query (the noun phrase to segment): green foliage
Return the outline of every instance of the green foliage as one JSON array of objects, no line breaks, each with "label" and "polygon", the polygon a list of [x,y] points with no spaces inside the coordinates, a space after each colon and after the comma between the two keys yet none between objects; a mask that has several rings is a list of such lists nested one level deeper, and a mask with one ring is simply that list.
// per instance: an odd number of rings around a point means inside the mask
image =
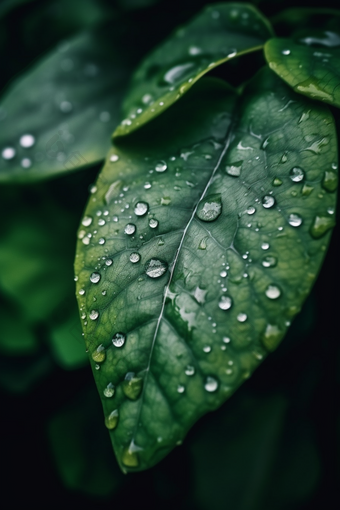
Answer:
[{"label": "green foliage", "polygon": [[[25,420],[47,429],[48,453],[63,484],[75,494],[83,493],[94,502],[113,496],[117,505],[126,505],[126,493],[145,485],[162,508],[217,510],[228,507],[238,510],[301,508],[322,487],[326,458],[314,429],[324,415],[312,402],[323,404],[323,392],[335,383],[334,370],[339,356],[330,326],[337,310],[323,276],[312,291],[329,246],[336,217],[338,167],[340,12],[323,5],[305,9],[286,1],[208,4],[186,0],[176,10],[168,0],[11,0],[0,6],[0,50],[2,58],[0,117],[0,387],[15,396],[16,424]],[[333,280],[337,257],[334,236],[323,273]],[[40,420],[24,403],[32,397],[39,403]],[[121,473],[143,471],[125,479]],[[335,426],[326,436],[335,437]]]}]

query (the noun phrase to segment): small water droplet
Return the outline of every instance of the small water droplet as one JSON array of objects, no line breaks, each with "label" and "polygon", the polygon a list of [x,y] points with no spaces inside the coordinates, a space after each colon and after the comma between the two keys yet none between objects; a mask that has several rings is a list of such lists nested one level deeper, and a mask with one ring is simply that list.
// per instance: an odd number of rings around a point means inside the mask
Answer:
[{"label": "small water droplet", "polygon": [[218,388],[218,382],[214,377],[208,376],[205,381],[204,386],[205,390],[209,392],[215,392]]},{"label": "small water droplet", "polygon": [[265,256],[262,260],[262,266],[267,268],[271,267],[275,267],[277,263],[277,261],[276,257],[268,255],[269,256]]},{"label": "small water droplet", "polygon": [[10,160],[14,158],[16,153],[15,149],[11,147],[7,147],[2,150],[2,158],[6,160]]},{"label": "small water droplet", "polygon": [[92,221],[93,220],[91,216],[85,216],[82,221],[82,225],[86,226],[86,227],[91,225]]},{"label": "small water droplet", "polygon": [[302,223],[303,222],[302,217],[297,214],[293,213],[291,214],[290,214],[288,218],[288,222],[291,226],[295,227],[299,227]]},{"label": "small water droplet", "polygon": [[218,305],[220,309],[225,310],[229,310],[232,306],[232,298],[228,296],[223,295],[220,299]]},{"label": "small water droplet", "polygon": [[207,248],[207,244],[208,236],[207,236],[203,238],[202,238],[199,244],[198,249],[203,250],[205,250]]},{"label": "small water droplet", "polygon": [[220,276],[224,278],[225,277],[227,276],[227,271],[223,270],[220,272]]},{"label": "small water droplet", "polygon": [[93,283],[98,283],[100,281],[101,277],[101,275],[99,273],[95,272],[93,272],[90,277],[90,281]]},{"label": "small water droplet", "polygon": [[126,397],[130,399],[131,400],[137,400],[141,393],[143,385],[143,379],[140,377],[136,376],[134,372],[128,372],[126,375],[122,385],[123,391]]},{"label": "small water droplet", "polygon": [[96,310],[91,310],[90,315],[89,313],[89,318],[92,320],[96,320],[99,316],[99,312]]},{"label": "small water droplet", "polygon": [[255,207],[251,206],[249,206],[246,211],[248,215],[253,215],[256,211]]},{"label": "small water droplet", "polygon": [[159,259],[151,258],[145,265],[145,273],[151,278],[157,278],[161,276],[166,272],[168,268],[168,264],[164,261]]},{"label": "small water droplet", "polygon": [[111,259],[107,259],[105,262],[106,266],[111,266],[113,262],[113,260]]},{"label": "small water droplet", "polygon": [[305,175],[305,173],[303,169],[299,167],[294,167],[289,171],[290,178],[292,181],[297,183],[302,181],[304,179]]},{"label": "small water droplet", "polygon": [[323,236],[327,231],[335,226],[335,224],[334,217],[330,216],[319,216],[317,215],[314,219],[312,226],[311,224],[310,232],[312,236],[316,239],[317,239]]},{"label": "small water droplet", "polygon": [[171,198],[169,197],[162,197],[161,200],[161,205],[167,206],[170,205],[171,201]]},{"label": "small water droplet", "polygon": [[21,136],[19,141],[20,145],[24,148],[28,148],[32,147],[35,143],[35,138],[33,135],[29,134],[25,134]]},{"label": "small water droplet", "polygon": [[210,222],[216,220],[220,215],[222,211],[222,207],[221,196],[220,194],[215,194],[206,197],[199,203],[196,214],[200,220]]},{"label": "small water droplet", "polygon": [[114,385],[110,382],[105,388],[103,391],[104,396],[108,398],[112,398],[113,397],[115,393],[115,389]]},{"label": "small water droplet", "polygon": [[262,243],[261,247],[264,251],[265,250],[269,249],[270,246],[269,243],[265,242],[263,243]]},{"label": "small water droplet", "polygon": [[106,241],[105,238],[101,238],[98,240],[98,244],[103,245],[104,245]]},{"label": "small water droplet", "polygon": [[280,328],[276,325],[274,325],[268,324],[262,338],[262,341],[267,350],[271,351],[275,350],[284,335],[284,332],[280,330]]},{"label": "small water droplet", "polygon": [[237,316],[237,320],[242,323],[246,321],[247,319],[247,314],[241,312],[241,314],[240,312]]},{"label": "small water droplet", "polygon": [[105,426],[110,430],[112,430],[116,428],[118,423],[119,414],[117,409],[113,411],[105,418]]},{"label": "small water droplet", "polygon": [[135,203],[134,211],[135,215],[140,217],[145,215],[148,211],[149,210],[149,206],[148,203],[142,201]]},{"label": "small water droplet", "polygon": [[101,344],[93,351],[92,356],[92,358],[95,362],[100,363],[101,363],[105,360],[106,356],[105,347]]},{"label": "small water droplet", "polygon": [[139,464],[139,460],[138,455],[136,451],[132,451],[130,448],[126,448],[123,452],[121,459],[123,464],[128,467],[132,468],[136,468]]},{"label": "small water droplet", "polygon": [[333,192],[337,189],[338,185],[338,174],[332,171],[325,171],[322,183],[323,188],[327,191],[329,192]]},{"label": "small water droplet", "polygon": [[211,346],[207,345],[203,347],[203,351],[206,353],[210,353],[211,351]]},{"label": "small water droplet", "polygon": [[275,198],[271,195],[265,195],[262,199],[262,204],[264,208],[268,209],[274,206],[275,202]]},{"label": "small water droplet", "polygon": [[266,296],[270,299],[277,299],[279,298],[281,294],[281,290],[276,285],[272,284],[270,286],[269,284],[265,291]]},{"label": "small water droplet", "polygon": [[128,235],[132,235],[134,234],[136,230],[136,226],[134,224],[130,223],[125,226],[124,233]]},{"label": "small water droplet", "polygon": [[131,253],[129,258],[132,263],[136,263],[140,261],[140,257],[141,258],[139,253],[135,252]]},{"label": "small water droplet", "polygon": [[80,289],[78,293],[80,294],[78,295],[82,295],[81,296],[85,294],[85,289]]},{"label": "small water droplet", "polygon": [[230,164],[225,167],[227,174],[233,177],[239,177],[241,173],[242,168],[243,160],[241,160]]},{"label": "small water droplet", "polygon": [[126,339],[126,335],[125,334],[121,332],[118,332],[113,335],[112,340],[113,345],[118,348],[122,347],[125,343]]},{"label": "small water droplet", "polygon": [[182,385],[178,385],[177,388],[177,392],[181,394],[184,393],[185,389],[186,388]]},{"label": "small water droplet", "polygon": [[23,158],[21,161],[21,165],[23,168],[27,168],[31,167],[32,163],[32,161],[28,158]]},{"label": "small water droplet", "polygon": [[119,156],[116,154],[112,154],[110,157],[110,162],[117,162],[119,160]]},{"label": "small water droplet", "polygon": [[193,366],[189,365],[188,364],[185,370],[185,374],[188,376],[193,376],[195,373],[195,368]]},{"label": "small water droplet", "polygon": [[277,177],[276,176],[273,180],[272,185],[276,187],[281,186],[283,182],[282,180]]},{"label": "small water droplet", "polygon": [[157,228],[159,223],[158,220],[154,219],[150,219],[149,222],[149,227],[155,229],[153,228]]},{"label": "small water droplet", "polygon": [[228,337],[223,337],[223,342],[227,344],[230,343],[231,339]]},{"label": "small water droplet", "polygon": [[163,161],[161,161],[157,163],[155,167],[156,172],[162,173],[166,171],[167,169],[167,164]]},{"label": "small water droplet", "polygon": [[281,53],[286,56],[289,55],[290,55],[291,51],[288,49],[283,49]]}]

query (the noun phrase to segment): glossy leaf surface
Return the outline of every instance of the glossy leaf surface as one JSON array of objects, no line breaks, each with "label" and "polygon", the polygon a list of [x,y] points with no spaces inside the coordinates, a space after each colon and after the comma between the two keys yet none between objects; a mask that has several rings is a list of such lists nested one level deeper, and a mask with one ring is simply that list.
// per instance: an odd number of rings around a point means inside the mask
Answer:
[{"label": "glossy leaf surface", "polygon": [[42,179],[76,170],[104,159],[110,145],[110,135],[120,119],[121,102],[131,71],[143,52],[145,45],[141,44],[137,49],[126,43],[122,52],[121,40],[126,38],[125,25],[113,22],[93,32],[86,32],[60,45],[46,57],[42,59],[11,85],[0,103],[0,182],[28,181]]},{"label": "glossy leaf surface", "polygon": [[340,33],[338,33],[327,30],[319,33],[307,35],[300,38],[299,43],[295,42],[290,39],[280,38],[275,38],[268,41],[265,46],[265,55],[270,68],[299,93],[307,96],[339,107],[340,105]]},{"label": "glossy leaf surface", "polygon": [[183,439],[188,430],[201,415],[220,406],[254,370],[269,352],[276,348],[309,292],[322,262],[334,221],[335,193],[337,174],[337,144],[333,118],[326,107],[296,94],[268,69],[263,69],[238,99],[222,81],[211,79],[201,80],[186,98],[139,132],[121,140],[110,152],[87,207],[80,230],[76,261],[77,291],[85,338],[112,441],[122,470],[144,469],[156,463]]},{"label": "glossy leaf surface", "polygon": [[206,7],[201,13],[185,26],[181,28],[147,57],[142,63],[134,75],[130,90],[123,106],[125,118],[115,131],[114,136],[120,136],[130,133],[160,114],[175,102],[195,84],[205,73],[239,55],[260,49],[266,40],[273,35],[269,22],[252,5],[235,3],[222,3]]}]

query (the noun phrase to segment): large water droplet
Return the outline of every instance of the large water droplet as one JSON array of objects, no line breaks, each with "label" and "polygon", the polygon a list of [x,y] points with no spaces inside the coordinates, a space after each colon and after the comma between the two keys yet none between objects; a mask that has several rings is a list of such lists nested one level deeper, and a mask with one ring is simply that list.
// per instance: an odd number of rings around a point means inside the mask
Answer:
[{"label": "large water droplet", "polygon": [[160,173],[165,172],[167,169],[167,164],[163,161],[161,161],[157,163],[155,167],[155,170]]},{"label": "large water droplet", "polygon": [[195,373],[195,368],[193,366],[189,365],[188,364],[185,370],[185,374],[188,376],[193,376]]},{"label": "large water droplet", "polygon": [[115,389],[114,385],[110,382],[105,388],[103,391],[104,396],[108,398],[109,398],[113,397],[115,393]]},{"label": "large water droplet", "polygon": [[333,192],[337,189],[338,185],[338,174],[332,171],[325,171],[322,183],[323,188],[327,191],[329,192]]},{"label": "large water droplet", "polygon": [[335,226],[335,222],[333,217],[331,216],[319,216],[317,215],[314,219],[312,226],[311,224],[310,232],[312,236],[316,239],[317,239],[323,236],[327,231]]},{"label": "large water droplet", "polygon": [[195,65],[193,62],[190,62],[179,65],[177,65],[170,69],[164,74],[163,79],[167,84],[173,85],[187,77],[191,74],[192,70]]},{"label": "large water droplet", "polygon": [[104,348],[103,344],[101,344],[93,351],[92,356],[92,358],[95,362],[100,363],[104,361],[106,357],[105,346]]},{"label": "large water droplet", "polygon": [[167,271],[168,267],[168,263],[162,260],[158,259],[151,258],[145,265],[145,271],[147,275],[151,278],[157,278],[161,276]]},{"label": "large water droplet", "polygon": [[255,207],[251,206],[249,206],[246,211],[248,215],[253,215],[256,211]]},{"label": "large water droplet", "polygon": [[226,166],[226,171],[228,175],[235,177],[239,177],[241,173],[243,160],[241,160],[230,164]]},{"label": "large water droplet", "polygon": [[126,375],[122,385],[125,396],[131,400],[136,400],[139,396],[142,390],[143,383],[143,379],[141,377],[137,377],[134,372],[128,372]]},{"label": "large water droplet", "polygon": [[229,310],[232,306],[232,298],[228,296],[223,295],[220,299],[218,304],[220,309],[225,310]]},{"label": "large water droplet", "polygon": [[6,160],[10,160],[14,158],[16,153],[15,149],[11,147],[7,147],[2,150],[2,158]]},{"label": "large water droplet", "polygon": [[134,234],[136,230],[136,226],[134,224],[130,223],[125,226],[124,233],[128,235],[132,235]]},{"label": "large water droplet", "polygon": [[149,227],[155,229],[153,228],[157,228],[159,223],[158,220],[154,219],[150,219],[149,222]]},{"label": "large water droplet", "polygon": [[263,207],[267,209],[273,207],[275,203],[275,198],[271,195],[265,195],[262,199],[262,203]]},{"label": "large water droplet", "polygon": [[119,414],[117,409],[113,411],[105,418],[105,426],[110,430],[112,430],[116,428],[118,423]]},{"label": "large water droplet", "polygon": [[86,227],[91,225],[92,221],[92,217],[90,216],[85,216],[82,221],[82,225],[86,226]]},{"label": "large water droplet", "polygon": [[205,381],[204,387],[206,391],[211,392],[215,392],[218,388],[218,382],[214,377],[208,376]]},{"label": "large water droplet", "polygon": [[132,263],[136,263],[140,261],[140,257],[141,258],[139,253],[138,252],[135,252],[131,253],[129,258]]},{"label": "large water droplet", "polygon": [[197,215],[200,220],[210,222],[216,220],[220,215],[222,211],[222,207],[221,196],[220,194],[214,194],[204,198],[199,204],[197,210]]},{"label": "large water droplet", "polygon": [[91,310],[90,315],[89,313],[89,317],[91,320],[95,320],[99,317],[99,313],[98,310]]},{"label": "large water droplet", "polygon": [[126,340],[126,336],[125,334],[121,332],[118,332],[114,334],[112,338],[112,342],[115,347],[120,348],[124,345]]},{"label": "large water droplet", "polygon": [[20,145],[24,148],[29,148],[33,146],[35,142],[35,138],[33,135],[29,134],[25,134],[21,136],[19,141]]},{"label": "large water droplet", "polygon": [[265,291],[266,296],[270,299],[275,299],[279,298],[281,294],[281,290],[276,285],[272,284],[270,286],[269,284]]},{"label": "large water droplet", "polygon": [[95,272],[93,272],[90,277],[90,281],[93,283],[98,283],[100,281],[101,277],[101,275],[99,273]]},{"label": "large water droplet", "polygon": [[289,224],[294,227],[299,227],[302,223],[303,222],[302,217],[297,214],[293,213],[289,215],[288,220]]},{"label": "large water droplet", "polygon": [[140,217],[145,215],[148,211],[149,207],[148,203],[142,201],[135,203],[134,213],[138,216]]},{"label": "large water droplet", "polygon": [[304,178],[305,177],[305,173],[303,169],[299,167],[293,167],[290,171],[289,176],[290,174],[290,179],[294,182],[301,182]]}]

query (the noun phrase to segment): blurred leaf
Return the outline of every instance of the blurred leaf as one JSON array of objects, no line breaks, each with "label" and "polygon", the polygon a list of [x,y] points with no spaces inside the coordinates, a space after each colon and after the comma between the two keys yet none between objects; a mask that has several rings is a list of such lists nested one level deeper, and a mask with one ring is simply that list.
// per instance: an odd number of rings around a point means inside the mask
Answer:
[{"label": "blurred leaf", "polygon": [[52,327],[50,339],[52,351],[57,364],[66,370],[73,370],[79,368],[88,364],[88,356],[85,350],[85,345],[82,333],[78,310],[75,307],[73,313],[64,321]]},{"label": "blurred leaf", "polygon": [[270,68],[297,92],[312,98],[340,107],[340,33],[328,31],[316,32],[310,31],[297,41],[300,41],[297,43],[290,39],[280,38],[275,38],[268,41],[265,46],[265,55]]},{"label": "blurred leaf", "polygon": [[[323,260],[334,222],[337,145],[334,121],[327,107],[296,94],[266,67],[254,79],[239,98],[220,80],[205,78],[180,102],[135,134],[119,139],[110,152],[87,207],[79,233],[76,262],[77,294],[86,341],[115,451],[123,470],[148,468],[165,456],[203,414],[220,406],[256,368],[269,352],[276,348],[309,293]],[[111,383],[116,389],[114,400],[105,398],[105,390]]]},{"label": "blurred leaf", "polygon": [[227,61],[242,54],[259,50],[267,39],[273,35],[269,22],[252,6],[236,3],[227,3],[208,6],[196,17],[185,26],[181,28],[147,57],[134,74],[130,90],[124,102],[124,110],[125,118],[115,131],[114,136],[120,136],[130,133],[160,114],[180,98],[186,92],[207,72]]},{"label": "blurred leaf", "polygon": [[77,400],[72,402],[72,406],[67,407],[53,417],[49,423],[48,432],[52,452],[59,474],[65,485],[70,489],[82,492],[91,496],[97,496],[106,497],[114,493],[122,483],[123,477],[111,453],[108,435],[104,431],[100,432],[100,407],[95,390],[91,388],[80,394]]},{"label": "blurred leaf", "polygon": [[320,29],[336,31],[339,25],[340,10],[317,8],[311,8],[293,7],[280,12],[275,16],[271,20],[276,33],[280,36],[290,36],[294,33],[299,32],[302,30]]},{"label": "blurred leaf", "polygon": [[37,0],[2,0],[0,6],[0,18],[4,16],[17,7],[31,2],[35,2]]},{"label": "blurred leaf", "polygon": [[38,344],[36,336],[31,326],[25,322],[18,312],[14,307],[10,307],[8,304],[1,300],[0,305],[0,322],[1,326],[0,333],[0,353],[7,355],[21,355],[30,354],[37,350]]},{"label": "blurred leaf", "polygon": [[149,43],[133,44],[131,36],[135,28],[121,20],[111,22],[95,31],[83,33],[61,44],[46,57],[42,59],[11,85],[1,102],[0,113],[0,146],[2,154],[0,158],[0,182],[28,181],[42,179],[76,170],[102,160],[110,146],[110,135],[120,118],[120,105],[131,71]]}]

